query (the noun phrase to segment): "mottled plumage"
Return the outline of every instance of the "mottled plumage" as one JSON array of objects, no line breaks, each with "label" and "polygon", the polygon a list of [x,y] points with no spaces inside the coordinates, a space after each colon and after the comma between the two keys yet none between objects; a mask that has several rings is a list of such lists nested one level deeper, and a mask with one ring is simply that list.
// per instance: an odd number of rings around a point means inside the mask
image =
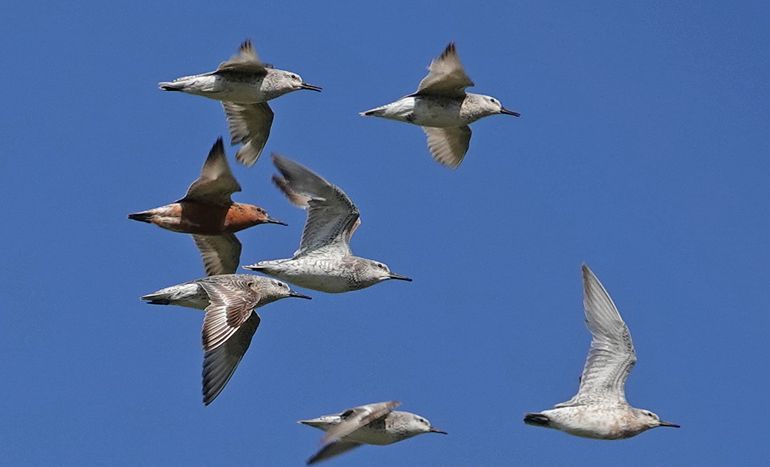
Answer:
[{"label": "mottled plumage", "polygon": [[494,97],[478,94],[466,93],[465,88],[474,85],[473,81],[467,76],[457,54],[454,43],[450,43],[439,57],[433,60],[428,68],[429,73],[420,83],[417,91],[394,102],[360,113],[364,116],[375,116],[409,123],[421,126],[426,134],[430,152],[439,163],[454,168],[460,165],[468,149],[472,133],[469,124],[483,117],[496,114],[506,114],[519,117],[519,113],[507,109]]},{"label": "mottled plumage", "polygon": [[260,322],[260,316],[255,312],[257,308],[286,297],[311,298],[291,290],[286,284],[276,280],[258,276],[239,274],[230,274],[209,277],[165,288],[140,298],[151,304],[182,306],[205,310],[202,337],[204,356],[202,379],[203,383],[203,402],[207,406],[218,396],[231,377],[248,348]]},{"label": "mottled plumage", "polygon": [[360,223],[359,210],[341,189],[331,184],[307,168],[282,156],[273,155],[274,164],[282,175],[273,177],[274,181],[292,203],[308,211],[308,216],[304,228],[299,248],[292,258],[262,261],[244,268],[262,272],[302,287],[334,293],[358,290],[388,279],[412,280],[404,276],[392,273],[385,264],[353,255],[348,243]]},{"label": "mottled plumage", "polygon": [[611,298],[589,267],[583,264],[584,304],[586,323],[592,335],[592,342],[580,381],[578,393],[569,401],[555,405],[553,409],[526,414],[524,421],[528,424],[557,429],[578,436],[600,439],[621,439],[631,437],[649,429],[660,426],[679,427],[675,424],[663,421],[655,414],[649,411],[630,407],[625,398],[624,387],[627,378],[636,361],[636,355],[629,331]]},{"label": "mottled plumage", "polygon": [[231,136],[231,144],[243,144],[236,156],[237,160],[247,166],[253,165],[260,156],[269,136],[273,118],[273,113],[267,102],[284,94],[301,89],[320,91],[320,87],[304,83],[301,77],[293,72],[276,69],[261,62],[253,48],[252,43],[248,40],[241,44],[238,54],[223,63],[214,71],[196,75],[182,77],[170,82],[159,82],[160,89],[171,91],[179,91],[222,101]]},{"label": "mottled plumage", "polygon": [[338,414],[327,415],[299,422],[325,431],[320,450],[308,460],[307,464],[313,464],[332,457],[364,444],[377,445],[386,445],[407,439],[416,435],[430,432],[445,434],[447,433],[432,426],[427,420],[418,415],[407,412],[393,411],[401,403],[394,401],[369,404],[348,409]]}]

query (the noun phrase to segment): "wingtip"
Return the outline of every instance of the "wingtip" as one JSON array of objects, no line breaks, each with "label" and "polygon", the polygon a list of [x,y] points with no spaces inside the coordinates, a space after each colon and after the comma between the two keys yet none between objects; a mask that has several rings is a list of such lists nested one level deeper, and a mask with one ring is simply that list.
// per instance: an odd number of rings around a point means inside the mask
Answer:
[{"label": "wingtip", "polygon": [[239,51],[245,51],[253,49],[253,46],[252,42],[250,38],[246,38],[239,46]]},{"label": "wingtip", "polygon": [[225,150],[222,136],[219,136],[215,142],[212,146],[209,153],[209,157],[213,156],[211,155],[216,155],[220,153],[224,153]]}]

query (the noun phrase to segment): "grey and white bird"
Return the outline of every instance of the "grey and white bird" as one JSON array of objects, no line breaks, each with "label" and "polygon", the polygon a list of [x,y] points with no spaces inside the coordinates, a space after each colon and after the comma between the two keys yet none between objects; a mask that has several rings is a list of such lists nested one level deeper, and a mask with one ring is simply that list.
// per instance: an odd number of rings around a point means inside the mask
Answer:
[{"label": "grey and white bird", "polygon": [[523,419],[526,424],[556,429],[581,437],[612,440],[633,437],[649,429],[662,426],[679,428],[678,424],[662,421],[659,416],[647,410],[631,407],[626,400],[624,390],[626,380],[637,359],[629,330],[607,292],[588,266],[583,265],[584,304],[586,324],[592,335],[591,345],[581,378],[578,393],[569,401],[555,405],[554,408],[537,413],[527,413]]},{"label": "grey and white bird", "polygon": [[277,69],[260,61],[250,41],[246,40],[240,46],[239,53],[223,63],[214,71],[190,76],[181,77],[169,82],[158,83],[160,88],[167,91],[179,91],[221,101],[225,112],[233,145],[240,143],[243,145],[236,154],[236,159],[247,166],[253,165],[259,158],[269,136],[274,114],[267,102],[284,94],[302,89],[317,91],[321,91],[320,87],[305,83],[299,75],[293,72]]},{"label": "grey and white bird", "polygon": [[175,305],[205,310],[202,334],[202,341],[204,356],[202,376],[203,396],[203,404],[208,405],[218,396],[233,374],[249,346],[261,320],[255,309],[280,299],[290,297],[310,299],[311,297],[294,291],[286,284],[277,280],[258,276],[243,274],[229,274],[208,277],[168,287],[146,295],[140,298],[150,304],[163,305]]},{"label": "grey and white bird", "polygon": [[422,127],[427,136],[428,147],[435,160],[444,165],[455,168],[461,163],[468,150],[472,133],[469,124],[483,117],[499,114],[504,114],[519,117],[519,113],[505,108],[498,99],[487,95],[466,93],[465,88],[475,85],[462,66],[454,43],[449,43],[442,54],[431,62],[428,75],[420,82],[417,91],[393,102],[361,113],[362,116],[375,116],[418,125]]},{"label": "grey and white bird", "polygon": [[313,464],[348,451],[363,444],[376,445],[386,445],[401,441],[423,433],[434,433],[447,434],[446,432],[432,426],[428,420],[418,415],[412,413],[392,410],[401,404],[396,401],[389,401],[364,405],[348,409],[338,414],[327,415],[312,419],[300,420],[299,423],[311,426],[322,430],[326,432],[322,440],[322,448],[308,460],[306,464]]},{"label": "grey and white bird", "polygon": [[292,258],[262,261],[243,267],[267,274],[301,287],[332,293],[338,293],[362,289],[389,279],[412,281],[408,277],[391,272],[388,266],[380,262],[353,255],[349,245],[350,239],[360,223],[359,210],[344,192],[307,168],[287,158],[273,154],[273,162],[281,175],[274,175],[272,179],[292,203],[308,211],[299,249],[295,252]]}]

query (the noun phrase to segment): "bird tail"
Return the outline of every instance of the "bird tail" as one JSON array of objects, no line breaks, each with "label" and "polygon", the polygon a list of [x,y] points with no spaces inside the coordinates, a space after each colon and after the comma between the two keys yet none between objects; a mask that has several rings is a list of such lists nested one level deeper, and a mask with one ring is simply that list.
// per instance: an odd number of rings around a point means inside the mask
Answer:
[{"label": "bird tail", "polygon": [[381,116],[383,115],[385,111],[385,107],[383,106],[384,107],[379,107],[362,112],[360,112],[361,117],[362,116]]},{"label": "bird tail", "polygon": [[168,305],[171,303],[170,299],[170,295],[165,288],[156,292],[142,296],[141,299],[145,301],[149,304],[156,305]]},{"label": "bird tail", "polygon": [[550,419],[546,415],[539,413],[527,413],[524,418],[523,422],[529,425],[548,427],[550,426]]},{"label": "bird tail", "polygon": [[258,271],[262,271],[266,269],[267,269],[267,265],[262,263],[265,263],[264,262],[260,262],[250,265],[244,265],[243,268],[250,270]]},{"label": "bird tail", "polygon": [[145,212],[132,213],[128,215],[128,219],[149,223],[151,223],[151,219],[153,215],[148,211],[143,211]]},{"label": "bird tail", "polygon": [[160,82],[158,85],[160,89],[167,91],[182,91],[184,88],[184,84],[179,82],[174,81],[176,82]]}]

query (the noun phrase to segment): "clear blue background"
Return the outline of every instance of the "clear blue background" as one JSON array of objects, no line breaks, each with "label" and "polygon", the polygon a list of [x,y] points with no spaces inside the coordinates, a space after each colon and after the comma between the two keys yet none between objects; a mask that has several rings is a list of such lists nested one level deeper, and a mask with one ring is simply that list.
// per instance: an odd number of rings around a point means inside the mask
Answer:
[{"label": "clear blue background", "polygon": [[[4,3],[1,62],[3,154],[0,158],[3,257],[1,269],[0,457],[5,465],[302,465],[318,446],[321,432],[294,422],[367,402],[396,399],[451,434],[422,436],[390,447],[364,447],[328,462],[329,466],[682,465],[759,464],[770,456],[768,445],[770,230],[770,9],[765,2],[443,2],[436,4],[405,2],[188,2]],[[200,404],[200,313],[185,308],[144,306],[139,295],[202,275],[202,264],[191,238],[125,219],[128,212],[159,206],[182,196],[216,138],[227,132],[222,110],[214,100],[158,91],[156,82],[212,69],[249,37],[263,59],[324,87],[323,93],[297,92],[272,102],[276,116],[266,153],[277,151],[301,161],[343,188],[361,209],[363,222],[351,245],[358,255],[382,260],[415,282],[392,282],[340,296],[313,292],[314,301],[286,300],[261,309],[263,323],[234,378],[210,408]],[[568,399],[575,392],[590,337],[583,324],[579,266],[587,261],[612,294],[632,332],[639,360],[626,388],[630,402],[683,425],[681,430],[657,429],[626,441],[599,442],[523,425],[522,415]],[[414,90],[430,61],[453,39],[477,92],[493,94],[522,117],[491,117],[476,123],[468,157],[457,172],[438,166],[429,156],[420,128],[357,115]],[[259,204],[291,226],[261,226],[242,232],[243,263],[289,256],[297,246],[305,213],[291,206],[268,181],[274,169],[265,155],[253,169],[231,164],[243,188],[235,200]]]}]

